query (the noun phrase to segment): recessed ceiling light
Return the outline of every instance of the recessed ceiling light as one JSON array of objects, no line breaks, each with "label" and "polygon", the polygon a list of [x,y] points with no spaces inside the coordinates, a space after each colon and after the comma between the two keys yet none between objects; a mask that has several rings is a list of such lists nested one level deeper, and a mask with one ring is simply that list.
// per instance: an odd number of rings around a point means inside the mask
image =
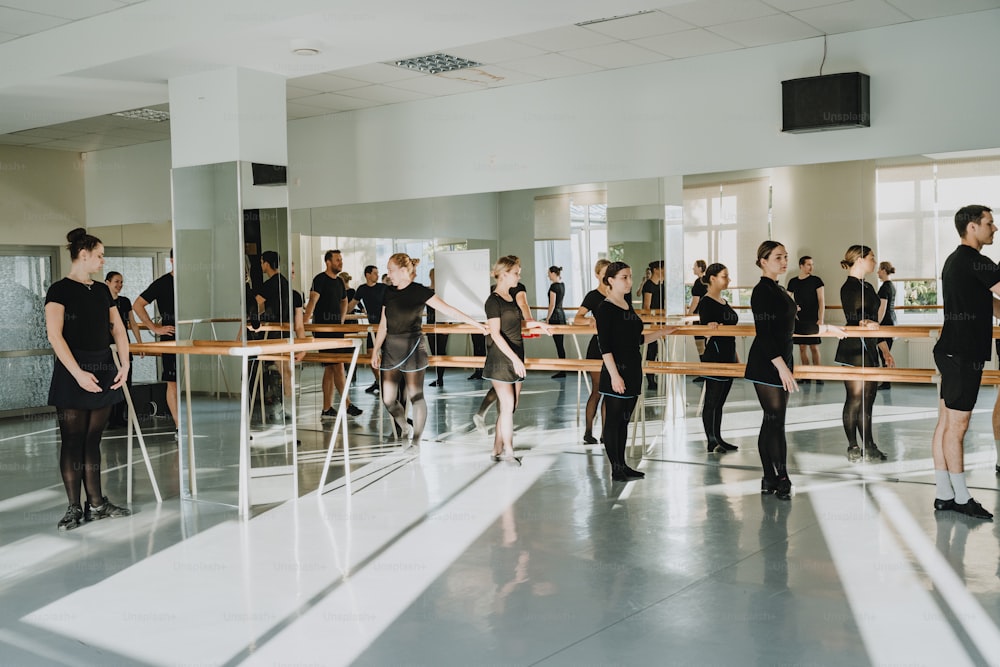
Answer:
[{"label": "recessed ceiling light", "polygon": [[321,54],[321,44],[319,41],[312,39],[293,39],[291,45],[292,53],[299,56],[313,56]]},{"label": "recessed ceiling light", "polygon": [[423,72],[431,74],[435,74],[473,67],[480,67],[481,63],[442,53],[436,53],[428,55],[396,61],[393,64],[399,67]]},{"label": "recessed ceiling light", "polygon": [[582,27],[594,24],[617,20],[646,14],[652,13],[656,10],[642,10],[640,11],[623,15],[618,15],[604,18],[600,18],[581,22],[574,24],[579,27]]},{"label": "recessed ceiling light", "polygon": [[113,113],[110,115],[136,120],[140,120],[154,122],[162,122],[170,119],[169,112],[145,108],[126,111]]}]

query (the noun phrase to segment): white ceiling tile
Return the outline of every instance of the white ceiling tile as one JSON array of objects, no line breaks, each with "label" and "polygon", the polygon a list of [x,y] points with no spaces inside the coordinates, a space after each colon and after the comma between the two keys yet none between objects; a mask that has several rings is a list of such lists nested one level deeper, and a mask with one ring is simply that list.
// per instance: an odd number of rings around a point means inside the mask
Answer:
[{"label": "white ceiling tile", "polygon": [[63,25],[70,22],[68,20],[36,13],[0,6],[0,24],[3,28],[3,32],[21,35],[29,35]]},{"label": "white ceiling tile", "polygon": [[0,32],[0,43],[6,42],[17,38],[22,36],[11,33]]},{"label": "white ceiling tile", "polygon": [[359,86],[358,80],[332,74],[321,73],[295,78],[288,80],[286,85],[291,85],[297,88],[313,90],[319,92],[335,92],[351,88],[355,88]]},{"label": "white ceiling tile", "polygon": [[32,145],[36,148],[43,148],[60,150],[81,151],[90,151],[99,149],[105,147],[103,138],[98,135],[85,135],[71,139],[50,141],[40,144]]},{"label": "white ceiling tile", "polygon": [[482,88],[482,86],[468,81],[464,81],[439,75],[427,75],[419,78],[395,82],[390,85],[394,87],[421,93],[428,96],[442,96],[473,91]]},{"label": "white ceiling tile", "polygon": [[46,140],[59,139],[65,139],[82,133],[73,129],[64,129],[53,126],[48,127],[41,127],[14,133],[15,136],[32,137]]},{"label": "white ceiling tile", "polygon": [[297,99],[296,103],[304,104],[308,106],[324,108],[330,110],[343,111],[369,107],[378,105],[376,102],[334,93],[322,93],[320,94]]},{"label": "white ceiling tile", "polygon": [[568,51],[561,54],[608,69],[612,69],[639,65],[662,61],[667,59],[663,54],[645,49],[628,42],[615,42],[613,43]]},{"label": "white ceiling tile", "polygon": [[673,58],[681,58],[698,56],[743,48],[739,44],[703,29],[696,29],[672,34],[636,40],[634,43],[645,48],[667,55]]},{"label": "white ceiling tile", "polygon": [[301,88],[290,84],[286,84],[286,99],[290,100],[302,97],[316,94],[315,90],[305,88]]},{"label": "white ceiling tile", "polygon": [[776,9],[756,0],[698,0],[684,4],[667,7],[661,10],[672,16],[697,26],[711,26],[723,23],[741,20],[747,20],[777,13]]},{"label": "white ceiling tile", "polygon": [[722,24],[712,27],[711,31],[733,41],[748,47],[752,47],[798,40],[821,35],[819,31],[797,19],[786,14],[779,14],[771,16],[763,17],[746,21]]},{"label": "white ceiling tile", "polygon": [[821,6],[837,4],[849,1],[850,0],[761,0],[765,3],[783,12],[789,12]]},{"label": "white ceiling tile", "polygon": [[326,115],[333,113],[330,109],[326,109],[318,107],[313,107],[292,102],[286,105],[287,119],[293,120],[310,117]]},{"label": "white ceiling tile", "polygon": [[690,29],[694,26],[679,19],[668,15],[659,10],[649,13],[588,25],[584,28],[594,31],[622,40],[631,40]]},{"label": "white ceiling tile", "polygon": [[117,9],[121,9],[124,5],[114,0],[1,0],[0,5],[7,7],[73,20],[77,20],[100,14]]},{"label": "white ceiling tile", "polygon": [[415,91],[392,87],[389,85],[371,85],[342,91],[341,94],[383,104],[388,104],[397,103],[426,98],[427,96],[421,93]]},{"label": "white ceiling tile", "polygon": [[448,54],[485,64],[492,64],[521,59],[545,53],[545,51],[511,39],[499,39],[447,49]]},{"label": "white ceiling tile", "polygon": [[510,38],[548,52],[556,52],[613,42],[614,38],[575,25],[538,32],[515,36]]},{"label": "white ceiling tile", "polygon": [[829,34],[836,34],[872,28],[910,21],[909,17],[882,0],[851,0],[847,2],[793,12],[792,15],[820,31]]},{"label": "white ceiling tile", "polygon": [[517,71],[523,72],[544,79],[572,76],[597,71],[602,68],[558,54],[552,53],[522,60],[505,63],[505,67]]},{"label": "white ceiling tile", "polygon": [[1000,0],[888,0],[889,4],[911,17],[918,20],[991,9],[1000,8]]},{"label": "white ceiling tile", "polygon": [[495,65],[484,65],[479,67],[461,69],[437,75],[438,77],[452,79],[475,85],[478,88],[498,87],[520,83],[525,83],[538,80],[538,78],[532,75],[503,68]]},{"label": "white ceiling tile", "polygon": [[338,70],[331,73],[366,83],[379,84],[424,76],[421,72],[384,63],[375,63],[371,64]]},{"label": "white ceiling tile", "polygon": [[0,135],[0,145],[19,145],[24,146],[37,144],[47,141],[47,139],[37,137],[20,135],[18,134],[8,134],[6,135]]}]

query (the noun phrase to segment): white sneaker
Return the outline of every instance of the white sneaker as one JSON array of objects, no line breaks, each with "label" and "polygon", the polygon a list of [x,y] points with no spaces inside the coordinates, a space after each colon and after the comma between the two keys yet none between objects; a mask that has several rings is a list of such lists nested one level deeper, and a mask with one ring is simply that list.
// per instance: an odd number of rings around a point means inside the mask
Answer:
[{"label": "white sneaker", "polygon": [[488,435],[488,430],[485,422],[485,418],[481,415],[477,413],[473,417],[473,421],[476,429],[484,436]]}]

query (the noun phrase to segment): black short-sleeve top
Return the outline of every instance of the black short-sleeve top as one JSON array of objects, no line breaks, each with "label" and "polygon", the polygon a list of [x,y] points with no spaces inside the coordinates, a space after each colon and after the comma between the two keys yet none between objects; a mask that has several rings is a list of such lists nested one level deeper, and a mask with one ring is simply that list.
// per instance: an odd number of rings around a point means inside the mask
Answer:
[{"label": "black short-sleeve top", "polygon": [[292,321],[291,314],[295,311],[289,309],[289,295],[291,291],[292,309],[303,308],[302,295],[297,290],[291,290],[288,280],[281,274],[274,274],[262,284],[255,293],[255,296],[261,296],[264,300],[264,310],[260,317],[260,321],[266,323],[288,322]]},{"label": "black short-sleeve top", "polygon": [[994,298],[990,288],[1000,281],[1000,266],[970,246],[962,244],[945,261],[942,272],[944,308],[944,322],[940,337],[934,348],[935,352],[952,355],[972,361],[985,361],[991,358],[991,347]]},{"label": "black short-sleeve top", "polygon": [[777,369],[771,361],[781,356],[790,371],[793,367],[792,347],[796,310],[796,303],[781,285],[769,278],[762,276],[758,284],[754,287],[751,298],[751,306],[755,327],[755,337],[749,351],[745,374],[745,378],[752,381],[778,386],[782,384]]},{"label": "black short-sleeve top", "polygon": [[[704,296],[698,303],[697,310],[701,325],[716,323],[726,326],[738,325],[738,315],[727,302],[721,303],[710,297]],[[735,338],[731,336],[718,335],[712,334],[706,343],[705,351],[701,358],[705,362],[728,363],[737,363]]]},{"label": "black short-sleeve top", "polygon": [[795,277],[788,281],[787,291],[792,294],[799,309],[797,317],[802,323],[814,324],[819,321],[819,308],[818,289],[824,287],[823,281],[817,276],[810,275],[805,278]]},{"label": "black short-sleeve top", "polygon": [[624,397],[638,396],[642,389],[642,360],[641,347],[643,340],[643,322],[630,304],[627,310],[605,299],[595,312],[599,343],[602,355],[611,352],[618,371],[625,383],[625,391],[620,394],[612,389],[610,375],[606,367],[602,365],[599,387],[602,394]]},{"label": "black short-sleeve top", "polygon": [[879,299],[886,299],[887,303],[887,307],[880,324],[888,326],[895,325],[897,320],[894,308],[894,304],[896,296],[896,288],[891,280],[886,280],[880,286],[878,292]]},{"label": "black short-sleeve top", "polygon": [[[598,290],[594,289],[587,293],[581,303],[581,307],[592,313],[596,316],[596,311],[605,300],[606,297]],[[598,339],[598,335],[594,334],[588,344],[588,348],[586,354],[586,359],[600,359],[601,356]]]},{"label": "black short-sleeve top", "polygon": [[309,291],[316,293],[318,297],[313,312],[312,319],[315,324],[341,324],[341,315],[346,297],[346,289],[343,281],[338,277],[331,277],[325,271],[315,275]]},{"label": "black short-sleeve top", "polygon": [[369,323],[376,324],[380,321],[385,294],[387,290],[387,286],[381,282],[370,286],[366,283],[358,287],[356,291],[356,297],[364,306]]},{"label": "black short-sleeve top", "polygon": [[[523,342],[521,330],[523,315],[512,294],[512,298],[509,302],[493,292],[485,301],[484,308],[487,320],[492,319],[500,319],[500,334],[511,348],[523,358]],[[492,337],[487,337],[487,342],[492,344]]]},{"label": "black short-sleeve top", "polygon": [[556,324],[565,324],[566,320],[563,303],[565,295],[565,285],[560,282],[554,282],[549,285],[548,294],[555,294],[553,311],[549,319],[549,323]]},{"label": "black short-sleeve top", "polygon": [[[132,308],[132,303],[127,297],[120,295],[111,301],[118,311],[127,335],[129,332],[129,325]],[[110,322],[109,324],[109,331],[110,329]]]},{"label": "black short-sleeve top", "polygon": [[111,309],[115,307],[108,286],[102,282],[95,282],[87,285],[68,278],[64,278],[51,285],[46,294],[45,303],[57,303],[64,307],[64,317],[62,335],[68,346],[74,350],[94,351],[107,349],[111,342],[110,327]]},{"label": "black short-sleeve top", "polygon": [[[841,302],[847,326],[859,326],[862,320],[878,321],[879,298],[871,283],[849,275],[840,291]],[[840,340],[835,358],[836,362],[856,366],[874,366],[878,364],[877,349],[880,338],[869,337],[861,338],[851,337]]]},{"label": "black short-sleeve top", "polygon": [[693,298],[697,298],[702,299],[707,293],[707,285],[698,278],[692,285],[691,293]]},{"label": "black short-sleeve top", "polygon": [[642,295],[651,294],[649,309],[654,309],[658,310],[663,309],[663,283],[655,283],[651,280],[647,280],[642,287]]},{"label": "black short-sleeve top", "polygon": [[140,296],[148,303],[155,303],[161,318],[161,324],[165,326],[175,325],[175,304],[174,277],[170,272],[156,279]]},{"label": "black short-sleeve top", "polygon": [[389,287],[386,292],[384,304],[386,331],[388,335],[409,334],[419,334],[421,330],[422,318],[426,302],[434,295],[434,291],[420,283],[412,282],[404,288]]}]

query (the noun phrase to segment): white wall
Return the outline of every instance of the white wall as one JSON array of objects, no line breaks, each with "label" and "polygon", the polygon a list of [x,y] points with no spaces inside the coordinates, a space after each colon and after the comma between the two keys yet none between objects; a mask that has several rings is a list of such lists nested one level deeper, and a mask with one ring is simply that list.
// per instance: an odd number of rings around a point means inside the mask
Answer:
[{"label": "white wall", "polygon": [[46,245],[66,244],[65,234],[73,228],[87,225],[84,191],[84,173],[78,153],[0,145],[0,226],[3,244]]},{"label": "white wall", "polygon": [[987,50],[1000,26],[1000,9],[831,36],[824,73],[859,70],[871,74],[872,128],[800,135],[781,134],[780,80],[818,74],[823,41],[816,39],[344,113],[289,122],[290,198],[294,208],[519,189],[564,184],[859,159],[1000,146],[1000,124],[995,122],[1000,90],[990,82],[1000,80],[1000,61]]},{"label": "white wall", "polygon": [[[170,141],[162,141],[121,148],[86,153],[86,160],[82,163],[85,182],[87,219],[95,226],[103,227],[139,223],[161,223],[172,219],[170,191]],[[154,245],[149,243],[139,245]]]}]

